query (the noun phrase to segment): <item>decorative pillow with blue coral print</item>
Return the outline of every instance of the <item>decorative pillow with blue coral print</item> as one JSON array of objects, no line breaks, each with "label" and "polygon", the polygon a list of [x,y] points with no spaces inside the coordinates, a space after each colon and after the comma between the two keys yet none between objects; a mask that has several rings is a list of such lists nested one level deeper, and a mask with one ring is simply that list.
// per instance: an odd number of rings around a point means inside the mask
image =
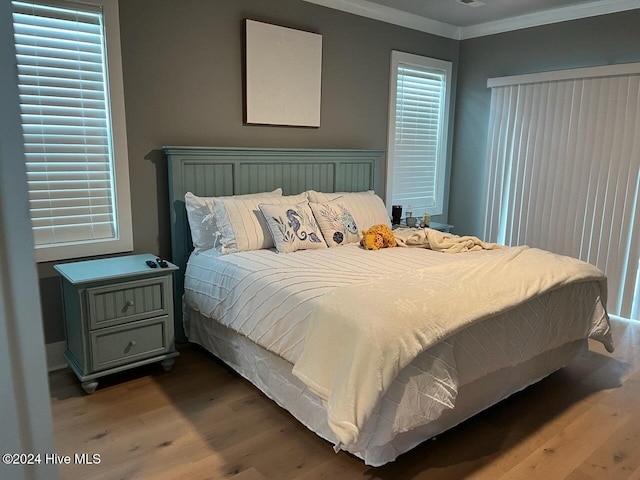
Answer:
[{"label": "decorative pillow with blue coral print", "polygon": [[349,210],[344,206],[340,199],[337,199],[332,201],[323,203],[311,203],[310,206],[313,212],[326,241],[329,247],[344,245],[352,243],[358,243],[360,240],[358,226]]},{"label": "decorative pillow with blue coral print", "polygon": [[264,216],[272,235],[275,246],[278,253],[289,253],[298,250],[327,248],[325,240],[310,208],[308,202],[294,204],[260,204],[259,208]]}]

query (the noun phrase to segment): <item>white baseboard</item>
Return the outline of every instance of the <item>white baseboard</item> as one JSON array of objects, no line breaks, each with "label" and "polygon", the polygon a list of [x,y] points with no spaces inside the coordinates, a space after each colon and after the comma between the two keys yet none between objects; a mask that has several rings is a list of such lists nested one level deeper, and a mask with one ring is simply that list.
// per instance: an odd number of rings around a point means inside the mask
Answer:
[{"label": "white baseboard", "polygon": [[47,365],[48,372],[59,370],[67,367],[67,363],[65,358],[64,353],[66,349],[66,344],[65,340],[60,342],[51,343],[45,345],[46,349]]}]

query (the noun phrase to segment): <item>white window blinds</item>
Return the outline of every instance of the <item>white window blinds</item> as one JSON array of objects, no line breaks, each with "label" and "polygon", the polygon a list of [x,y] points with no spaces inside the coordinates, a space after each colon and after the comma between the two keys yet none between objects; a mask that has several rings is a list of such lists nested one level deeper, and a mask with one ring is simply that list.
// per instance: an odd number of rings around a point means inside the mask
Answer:
[{"label": "white window blinds", "polygon": [[387,192],[388,206],[395,205],[411,206],[414,214],[441,214],[443,210],[444,177],[446,150],[446,131],[448,123],[448,83],[450,79],[451,63],[397,52],[392,52],[392,72],[390,102],[389,147]]},{"label": "white window blinds", "polygon": [[31,215],[36,246],[97,240],[118,237],[117,229],[112,150],[105,47],[102,14],[99,9],[83,5],[77,8],[62,8],[35,3],[12,1],[19,82],[19,88],[26,159]]},{"label": "white window blinds", "polygon": [[614,67],[554,72],[560,78],[527,76],[508,84],[508,78],[493,81],[489,134],[485,239],[511,245],[526,244],[579,258],[597,266],[607,274],[609,287],[609,312],[627,317],[631,315],[640,249],[640,216],[636,215],[640,175],[640,64],[635,64],[635,73],[630,73],[628,64],[622,73]]}]

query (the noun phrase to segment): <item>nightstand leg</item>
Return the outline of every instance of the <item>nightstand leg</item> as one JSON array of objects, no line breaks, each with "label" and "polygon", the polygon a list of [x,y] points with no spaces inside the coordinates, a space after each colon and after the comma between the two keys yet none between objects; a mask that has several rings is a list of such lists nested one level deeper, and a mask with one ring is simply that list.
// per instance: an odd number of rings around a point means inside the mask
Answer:
[{"label": "nightstand leg", "polygon": [[176,361],[172,358],[167,359],[163,360],[160,362],[165,372],[170,372],[175,362]]},{"label": "nightstand leg", "polygon": [[86,381],[81,383],[82,388],[84,389],[86,393],[90,395],[94,393],[98,385],[98,381],[97,380],[93,380],[91,381]]}]

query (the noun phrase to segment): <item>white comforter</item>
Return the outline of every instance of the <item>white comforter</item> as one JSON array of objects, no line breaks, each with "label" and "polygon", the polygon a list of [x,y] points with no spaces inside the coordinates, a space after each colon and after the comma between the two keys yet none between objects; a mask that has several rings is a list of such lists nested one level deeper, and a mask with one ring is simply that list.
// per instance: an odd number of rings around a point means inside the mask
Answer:
[{"label": "white comforter", "polygon": [[[222,255],[210,250],[190,257],[185,277],[185,301],[187,305],[230,328],[247,336],[270,351],[283,357],[291,363],[295,363],[302,352],[307,328],[307,318],[313,308],[313,300],[337,289],[421,267],[449,264],[463,260],[462,255],[446,255],[428,250],[399,248],[367,251],[356,245],[326,249],[298,251],[290,254],[278,254],[271,250],[261,250]],[[474,252],[469,255],[489,255],[495,252]]]},{"label": "white comforter", "polygon": [[[488,259],[501,255],[503,251],[482,251],[449,255],[420,248],[394,248],[371,252],[354,245],[329,249],[301,251],[283,255],[268,249],[221,256],[211,251],[191,256],[185,275],[185,330],[189,336],[189,310],[195,310],[244,335],[264,348],[295,364],[302,354],[310,316],[317,299],[353,286],[419,269],[442,266],[445,270],[471,258]],[[553,342],[560,345],[571,341],[601,320],[603,307],[598,298],[598,283],[590,282],[559,289],[532,300],[525,305],[473,325],[439,343],[424,353],[400,373],[361,434],[357,445],[348,448],[353,452],[389,442],[394,436],[438,417],[444,409],[453,408],[459,387],[505,367],[519,364],[549,349]]]},{"label": "white comforter", "polygon": [[[428,268],[337,290],[317,300],[310,318],[304,350],[292,372],[326,402],[330,427],[343,444],[348,446],[357,442],[360,431],[397,375],[421,353],[471,324],[508,310],[539,295],[572,283],[594,281],[600,283],[601,298],[606,297],[606,278],[596,267],[574,259],[527,247],[507,249],[502,255],[489,258],[469,257],[453,265]],[[591,336],[601,340],[608,349],[612,349],[606,313],[602,309],[600,321],[596,325],[584,324],[584,330],[571,340]]]}]

